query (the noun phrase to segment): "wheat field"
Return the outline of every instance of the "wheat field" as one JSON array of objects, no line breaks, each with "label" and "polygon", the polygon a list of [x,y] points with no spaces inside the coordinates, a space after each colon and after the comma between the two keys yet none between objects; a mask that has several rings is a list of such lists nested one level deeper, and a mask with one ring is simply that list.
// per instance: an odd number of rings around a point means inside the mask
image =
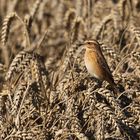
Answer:
[{"label": "wheat field", "polygon": [[[140,0],[0,0],[0,32],[1,36],[0,47],[0,140],[140,140]],[[78,44],[87,39],[95,39],[99,41],[103,53],[107,61],[120,93],[114,94],[112,89],[108,83],[104,81],[100,86],[95,78],[91,77],[86,70],[84,62],[84,50]]]}]

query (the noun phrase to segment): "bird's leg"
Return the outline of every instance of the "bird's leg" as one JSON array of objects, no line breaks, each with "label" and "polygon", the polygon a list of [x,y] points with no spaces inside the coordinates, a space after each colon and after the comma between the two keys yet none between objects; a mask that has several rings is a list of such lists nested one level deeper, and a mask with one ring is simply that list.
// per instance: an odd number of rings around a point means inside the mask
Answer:
[{"label": "bird's leg", "polygon": [[94,77],[91,77],[91,80],[92,78],[95,82],[95,89],[100,88],[101,88],[102,84],[102,81]]}]

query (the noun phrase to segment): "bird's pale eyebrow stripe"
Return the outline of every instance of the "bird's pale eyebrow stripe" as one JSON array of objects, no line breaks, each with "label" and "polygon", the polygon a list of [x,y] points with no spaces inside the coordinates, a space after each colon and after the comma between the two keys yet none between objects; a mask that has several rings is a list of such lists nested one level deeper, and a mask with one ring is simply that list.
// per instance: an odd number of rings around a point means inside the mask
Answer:
[{"label": "bird's pale eyebrow stripe", "polygon": [[89,43],[87,42],[92,43],[99,44],[97,42],[93,40],[94,41],[90,40],[89,41],[85,41],[85,43]]}]

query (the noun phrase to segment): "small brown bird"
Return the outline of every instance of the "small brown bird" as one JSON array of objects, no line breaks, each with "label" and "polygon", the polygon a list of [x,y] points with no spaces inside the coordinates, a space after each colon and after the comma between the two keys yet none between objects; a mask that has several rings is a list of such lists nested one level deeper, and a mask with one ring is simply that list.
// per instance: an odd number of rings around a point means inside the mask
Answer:
[{"label": "small brown bird", "polygon": [[85,41],[82,45],[84,46],[86,50],[84,58],[85,64],[88,71],[91,75],[92,76],[101,81],[106,81],[110,84],[116,94],[118,91],[117,87],[115,83],[112,75],[108,65],[105,58],[104,59],[104,55],[103,55],[101,50],[100,45],[96,40],[89,40]]}]

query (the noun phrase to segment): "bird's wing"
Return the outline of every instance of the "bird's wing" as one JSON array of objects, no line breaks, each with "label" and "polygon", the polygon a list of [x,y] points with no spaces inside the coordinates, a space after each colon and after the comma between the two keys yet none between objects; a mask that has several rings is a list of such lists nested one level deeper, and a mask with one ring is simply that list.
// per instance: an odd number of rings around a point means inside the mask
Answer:
[{"label": "bird's wing", "polygon": [[[105,73],[106,74],[111,78],[112,78],[112,75],[109,67],[106,61],[106,59],[105,59],[103,54],[102,53],[101,49],[99,48],[97,52],[99,57],[98,58],[97,60],[99,65],[102,65],[100,66],[104,69],[103,70]],[[114,80],[113,79],[113,81],[114,81]]]}]

